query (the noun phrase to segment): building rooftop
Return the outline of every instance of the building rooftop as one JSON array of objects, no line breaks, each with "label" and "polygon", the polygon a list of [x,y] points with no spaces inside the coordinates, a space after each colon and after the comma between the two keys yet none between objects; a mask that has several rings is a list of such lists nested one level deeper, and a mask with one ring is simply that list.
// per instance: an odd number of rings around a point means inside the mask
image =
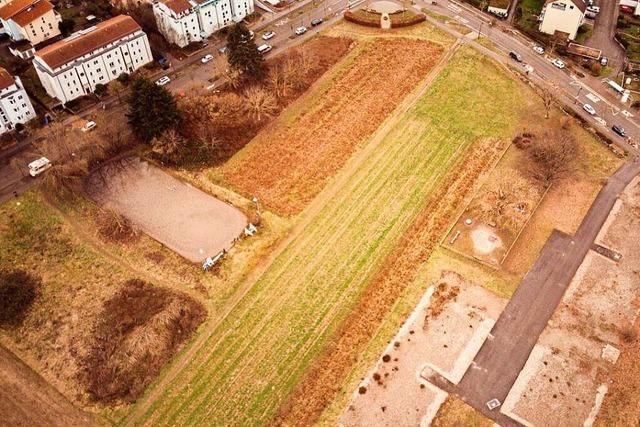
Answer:
[{"label": "building rooftop", "polygon": [[182,13],[190,9],[191,5],[188,0],[160,0],[160,2],[164,4],[171,10],[175,13],[178,14]]},{"label": "building rooftop", "polygon": [[98,24],[85,30],[79,31],[64,39],[37,51],[35,55],[40,58],[50,67],[53,69],[70,62],[99,48],[110,43],[118,40],[141,29],[137,22],[128,15],[120,15]]},{"label": "building rooftop", "polygon": [[11,19],[19,25],[24,26],[53,9],[53,5],[47,0],[14,0],[0,8],[0,16],[4,21]]},{"label": "building rooftop", "polygon": [[15,79],[12,75],[8,73],[8,71],[3,68],[0,67],[0,90],[3,90],[7,88],[15,83]]},{"label": "building rooftop", "polygon": [[[580,0],[564,0],[573,3],[583,14],[586,10],[586,5],[584,1]],[[545,2],[545,6],[550,3],[554,3],[558,0],[546,0]]]}]

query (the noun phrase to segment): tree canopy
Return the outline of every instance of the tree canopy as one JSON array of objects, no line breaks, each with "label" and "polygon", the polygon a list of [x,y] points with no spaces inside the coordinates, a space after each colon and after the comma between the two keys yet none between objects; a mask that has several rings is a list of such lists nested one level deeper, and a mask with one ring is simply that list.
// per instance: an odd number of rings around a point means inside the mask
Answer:
[{"label": "tree canopy", "polygon": [[245,77],[256,79],[262,79],[266,73],[262,55],[258,51],[255,42],[252,40],[251,33],[243,23],[237,23],[230,30],[227,37],[228,61],[231,68],[239,72]]},{"label": "tree canopy", "polygon": [[176,128],[180,122],[181,116],[175,100],[169,91],[143,77],[138,77],[131,85],[131,91],[128,99],[129,111],[127,114],[128,122],[131,126],[134,134],[143,141],[148,142],[161,135],[167,130]]}]

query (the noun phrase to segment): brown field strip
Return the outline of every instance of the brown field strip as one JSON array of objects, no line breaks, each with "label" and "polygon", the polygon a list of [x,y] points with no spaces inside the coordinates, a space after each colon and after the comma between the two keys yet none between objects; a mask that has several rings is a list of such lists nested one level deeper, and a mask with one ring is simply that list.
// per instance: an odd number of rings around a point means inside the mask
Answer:
[{"label": "brown field strip", "polygon": [[432,197],[410,227],[371,284],[366,289],[357,304],[324,352],[312,365],[303,379],[294,390],[274,421],[275,425],[312,425],[320,416],[325,407],[332,401],[356,359],[380,325],[407,285],[411,284],[417,273],[417,266],[426,261],[442,235],[450,224],[451,219],[463,204],[464,199],[472,195],[481,175],[490,166],[500,152],[500,142],[493,140],[483,140],[478,142],[460,158],[456,167],[451,168],[443,183]]},{"label": "brown field strip", "polygon": [[424,78],[442,54],[444,48],[426,41],[406,39],[378,39],[364,42],[343,63],[342,68],[327,85],[323,85],[301,99],[302,104],[293,104],[283,117],[264,129],[242,152],[220,169],[220,179],[247,195],[257,195],[269,209],[284,215],[298,214],[319,193],[326,183],[345,163],[358,146],[370,136],[413,88]]}]

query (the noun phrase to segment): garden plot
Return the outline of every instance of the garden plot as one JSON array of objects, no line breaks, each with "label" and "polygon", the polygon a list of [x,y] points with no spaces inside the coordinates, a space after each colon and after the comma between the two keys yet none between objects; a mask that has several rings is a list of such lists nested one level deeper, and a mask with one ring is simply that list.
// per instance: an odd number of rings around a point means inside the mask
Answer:
[{"label": "garden plot", "polygon": [[512,144],[486,182],[459,218],[443,242],[445,246],[455,251],[488,264],[499,267],[521,231],[533,214],[538,204],[545,193],[545,189],[540,183],[528,178],[513,164],[523,160],[524,154]]},{"label": "garden plot", "polygon": [[137,159],[127,160],[124,167],[109,166],[92,176],[89,186],[92,196],[100,203],[112,208],[129,219],[146,233],[191,261],[199,262],[207,257],[214,256],[223,250],[229,250],[247,224],[247,219],[244,214],[232,206],[217,199],[177,179],[157,168]]},{"label": "garden plot", "polygon": [[[627,189],[612,211],[597,240],[598,243],[622,254],[622,258],[617,262],[594,251],[588,253],[569,286],[561,304],[552,317],[505,402],[502,411],[534,425],[591,425],[595,420],[606,393],[613,382],[609,380],[617,371],[616,363],[619,356],[619,349],[635,337],[632,327],[638,316],[638,299],[640,295],[640,278],[637,273],[640,257],[637,248],[637,237],[640,232],[640,188],[636,179]],[[637,376],[639,372],[626,372],[626,375]]]},{"label": "garden plot", "polygon": [[456,384],[459,381],[487,336],[506,303],[483,288],[467,281],[454,272],[445,272],[437,282],[430,286],[421,301],[389,345],[375,367],[354,393],[352,400],[340,419],[341,423],[346,426],[379,425],[413,425],[428,424],[433,418],[446,397],[446,393],[432,385],[422,377],[423,370],[435,370]]}]

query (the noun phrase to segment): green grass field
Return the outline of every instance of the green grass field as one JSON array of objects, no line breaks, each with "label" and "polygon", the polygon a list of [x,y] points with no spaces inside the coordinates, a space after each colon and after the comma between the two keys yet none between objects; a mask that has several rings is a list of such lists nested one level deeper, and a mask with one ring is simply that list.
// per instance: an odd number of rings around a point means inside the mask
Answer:
[{"label": "green grass field", "polygon": [[292,241],[238,305],[214,331],[177,377],[137,423],[168,425],[176,424],[203,425],[263,425],[271,419],[310,363],[319,353],[354,304],[376,270],[403,234],[428,197],[442,182],[442,176],[452,165],[461,151],[481,137],[510,137],[515,130],[525,102],[520,94],[521,86],[477,53],[463,47],[416,105],[411,109],[359,167],[338,194],[330,200],[299,237]]}]

